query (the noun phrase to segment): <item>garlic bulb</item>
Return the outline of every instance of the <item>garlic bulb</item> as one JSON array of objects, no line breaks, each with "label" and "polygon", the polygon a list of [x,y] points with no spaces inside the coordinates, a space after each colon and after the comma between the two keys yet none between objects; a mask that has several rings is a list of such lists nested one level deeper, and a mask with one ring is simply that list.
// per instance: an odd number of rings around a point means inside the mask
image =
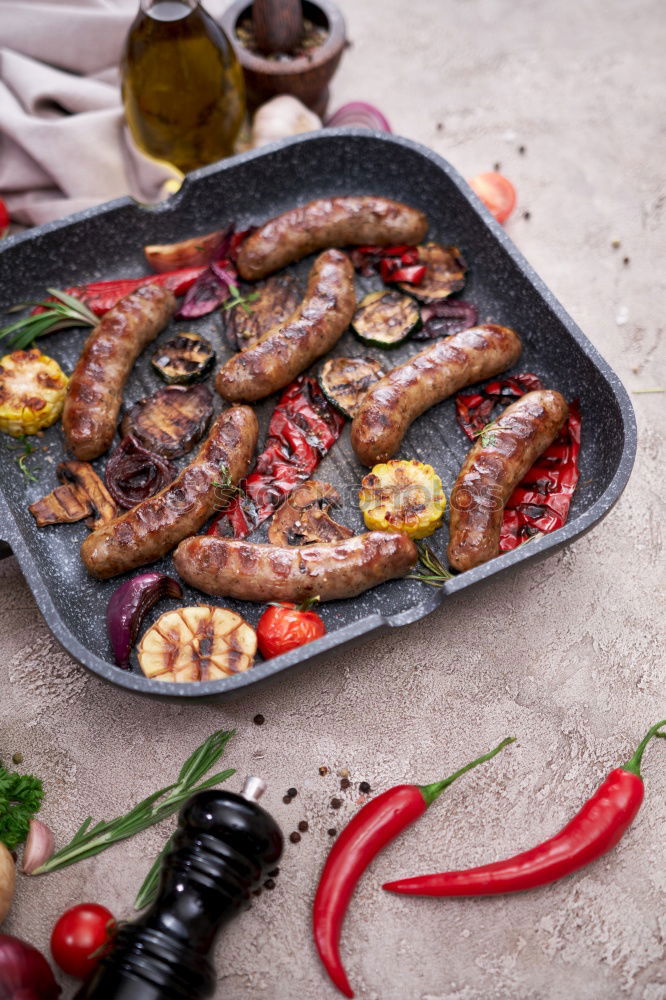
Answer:
[{"label": "garlic bulb", "polygon": [[316,130],[322,128],[322,123],[319,117],[311,111],[295,97],[286,94],[277,96],[258,108],[254,116],[252,128],[252,148],[257,148],[279,139],[302,133]]}]

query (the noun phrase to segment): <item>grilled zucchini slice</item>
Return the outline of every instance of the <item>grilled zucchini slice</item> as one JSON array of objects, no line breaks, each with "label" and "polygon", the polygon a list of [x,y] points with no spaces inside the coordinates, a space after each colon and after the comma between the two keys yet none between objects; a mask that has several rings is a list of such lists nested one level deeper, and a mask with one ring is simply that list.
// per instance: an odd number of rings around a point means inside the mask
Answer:
[{"label": "grilled zucchini slice", "polygon": [[418,247],[419,261],[426,264],[426,273],[421,283],[417,285],[401,282],[397,286],[407,293],[423,303],[434,303],[442,300],[464,287],[467,265],[459,249],[454,246],[444,247],[434,242],[430,242]]},{"label": "grilled zucchini slice", "polygon": [[249,669],[253,664],[257,646],[255,630],[237,614],[228,609],[206,605],[190,606],[164,612],[144,635],[137,649],[139,664],[144,674],[151,679],[167,682],[193,682],[220,679]]},{"label": "grilled zucchini slice", "polygon": [[59,417],[63,408],[69,379],[63,372],[56,361],[44,355],[36,347],[28,350],[18,350],[0,359],[0,430],[14,437],[36,434],[40,430],[52,425]]},{"label": "grilled zucchini slice", "polygon": [[187,454],[205,435],[213,414],[213,397],[206,385],[197,385],[189,387],[174,385],[159,390],[150,396],[138,401],[125,415],[121,424],[121,437],[131,435],[148,450],[166,458],[175,458]]},{"label": "grilled zucchini slice", "polygon": [[395,460],[376,465],[362,480],[359,495],[359,503],[367,528],[371,531],[400,532],[416,540],[429,536],[441,525],[446,503],[441,480],[431,466],[415,460]]},{"label": "grilled zucchini slice", "polygon": [[215,360],[215,353],[209,341],[195,333],[184,332],[158,346],[151,359],[152,367],[167,384],[186,385],[204,378],[211,369]]},{"label": "grilled zucchini slice", "polygon": [[339,357],[328,360],[323,366],[318,377],[319,383],[326,398],[346,417],[353,419],[359,409],[363,399],[371,385],[383,377],[385,373],[381,365],[370,358],[355,358]]},{"label": "grilled zucchini slice", "polygon": [[351,323],[353,331],[362,342],[372,346],[384,348],[395,348],[404,343],[420,325],[420,310],[413,298],[394,290],[387,290],[368,294],[363,298],[354,315]]},{"label": "grilled zucchini slice", "polygon": [[291,274],[273,276],[260,284],[252,286],[252,290],[259,292],[259,298],[245,307],[237,305],[226,314],[225,327],[229,341],[234,348],[242,351],[255,346],[270,329],[288,319],[299,306],[302,296],[298,282]]}]

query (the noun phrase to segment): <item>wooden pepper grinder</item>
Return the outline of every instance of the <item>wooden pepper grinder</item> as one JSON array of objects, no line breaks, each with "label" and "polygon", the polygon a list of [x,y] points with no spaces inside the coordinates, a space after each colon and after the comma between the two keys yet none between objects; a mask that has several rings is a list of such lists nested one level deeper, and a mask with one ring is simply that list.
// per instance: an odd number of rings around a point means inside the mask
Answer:
[{"label": "wooden pepper grinder", "polygon": [[275,53],[289,53],[296,47],[303,34],[303,16],[301,0],[253,0],[252,8],[253,24],[257,44],[263,53],[269,55]]},{"label": "wooden pepper grinder", "polygon": [[224,791],[204,791],[191,798],[181,811],[172,847],[163,863],[158,898],[148,911],[134,923],[119,926],[112,948],[77,995],[76,1000],[202,1000],[214,994],[216,977],[208,955],[222,926],[246,907],[250,896],[281,856],[284,839],[276,821],[256,803],[267,786],[261,778],[249,777],[240,795]]}]

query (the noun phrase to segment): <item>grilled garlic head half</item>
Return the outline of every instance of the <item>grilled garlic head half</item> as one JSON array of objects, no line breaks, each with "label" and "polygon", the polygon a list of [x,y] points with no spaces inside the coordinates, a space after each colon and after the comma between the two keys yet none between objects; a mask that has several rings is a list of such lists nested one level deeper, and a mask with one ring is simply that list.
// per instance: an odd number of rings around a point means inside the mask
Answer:
[{"label": "grilled garlic head half", "polygon": [[206,605],[197,605],[168,611],[161,615],[143,637],[137,650],[139,663],[144,674],[151,679],[172,682],[194,682],[220,679],[248,669],[252,666],[257,647],[257,640],[255,630],[237,614],[228,609]]}]

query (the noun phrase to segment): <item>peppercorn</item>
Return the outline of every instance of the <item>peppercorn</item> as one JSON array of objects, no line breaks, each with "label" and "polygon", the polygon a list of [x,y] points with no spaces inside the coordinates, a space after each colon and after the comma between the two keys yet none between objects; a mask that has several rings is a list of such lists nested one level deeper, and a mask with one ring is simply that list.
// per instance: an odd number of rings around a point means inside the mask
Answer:
[{"label": "peppercorn", "polygon": [[366,781],[362,781],[359,785],[359,791],[364,794],[368,794],[370,792],[371,788],[370,784]]},{"label": "peppercorn", "polygon": [[345,790],[350,787],[351,783],[349,779],[350,778],[342,778],[340,782],[340,789]]},{"label": "peppercorn", "polygon": [[294,832],[290,833],[289,838],[290,842],[294,844],[298,843],[301,839],[301,836],[299,832],[293,831]]},{"label": "peppercorn", "polygon": [[284,795],[282,801],[286,804],[290,804],[291,800],[291,797],[288,795]]},{"label": "peppercorn", "polygon": [[319,773],[321,776],[325,776],[329,771],[328,767],[324,765],[323,765],[319,767]]},{"label": "peppercorn", "polygon": [[267,873],[269,877],[274,878],[278,876],[280,872],[280,868],[279,867],[275,867],[275,868],[271,870]]},{"label": "peppercorn", "polygon": [[342,804],[342,800],[336,797],[334,797],[333,799],[332,797],[330,804],[332,809],[338,809],[340,808]]},{"label": "peppercorn", "polygon": [[500,172],[501,168],[501,164],[500,162],[496,162],[493,166],[493,170],[496,172]]},{"label": "peppercorn", "polygon": [[628,266],[630,262],[630,258],[627,256],[626,255],[623,259],[623,264],[624,266]]},{"label": "peppercorn", "polygon": [[265,721],[265,717],[260,713],[254,716],[253,721],[256,725],[263,725]]},{"label": "peppercorn", "polygon": [[23,764],[24,759],[23,754],[19,752],[13,753],[12,760],[15,765]]},{"label": "peppercorn", "polygon": [[614,238],[611,242],[611,246],[613,249],[617,249],[620,247],[621,243],[620,239],[616,238]]},{"label": "peppercorn", "polygon": [[272,878],[268,878],[264,883],[264,888],[268,889],[266,890],[271,890],[275,888],[276,883],[275,882]]},{"label": "peppercorn", "polygon": [[300,820],[298,824],[298,830],[302,832],[304,832],[308,831],[309,825],[308,827],[308,822],[304,820]]},{"label": "peppercorn", "polygon": [[529,220],[531,218],[531,214],[529,210],[527,210],[523,212],[523,217],[525,220]]},{"label": "peppercorn", "polygon": [[293,787],[291,787],[287,789],[287,795],[293,798],[297,796],[297,789]]},{"label": "peppercorn", "polygon": [[518,147],[518,153],[523,156],[526,152],[526,148],[523,144]]},{"label": "peppercorn", "polygon": [[252,891],[252,893],[255,896],[260,896],[262,891],[261,887],[256,889]]},{"label": "peppercorn", "polygon": [[331,837],[335,837],[337,833],[337,832],[336,828],[329,828],[327,831],[328,836]]}]

